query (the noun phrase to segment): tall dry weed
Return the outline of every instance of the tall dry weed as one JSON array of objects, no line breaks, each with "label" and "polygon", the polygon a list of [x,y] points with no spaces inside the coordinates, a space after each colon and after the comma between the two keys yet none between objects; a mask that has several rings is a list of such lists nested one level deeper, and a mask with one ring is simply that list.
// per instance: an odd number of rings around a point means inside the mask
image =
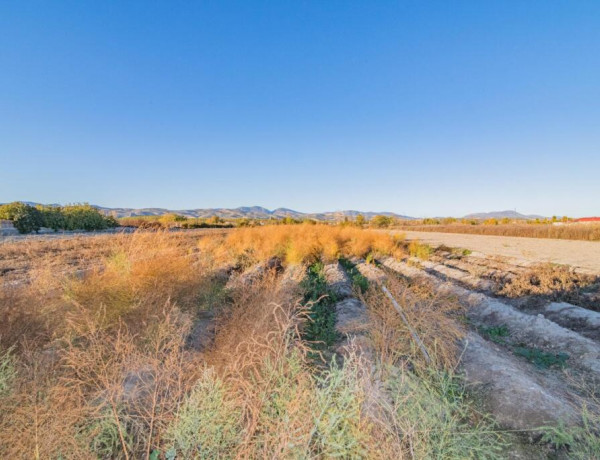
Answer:
[{"label": "tall dry weed", "polygon": [[[437,294],[426,282],[409,283],[390,274],[388,278],[387,287],[402,309],[410,325],[417,333],[438,367],[452,368],[457,361],[458,341],[465,333],[460,323],[460,318],[464,311],[458,300],[450,296]],[[361,300],[367,305],[371,322],[371,333],[380,361],[387,366],[398,365],[404,360],[409,360],[414,363],[426,364],[420,350],[400,316],[384,293],[375,287],[373,287],[361,295]]]}]

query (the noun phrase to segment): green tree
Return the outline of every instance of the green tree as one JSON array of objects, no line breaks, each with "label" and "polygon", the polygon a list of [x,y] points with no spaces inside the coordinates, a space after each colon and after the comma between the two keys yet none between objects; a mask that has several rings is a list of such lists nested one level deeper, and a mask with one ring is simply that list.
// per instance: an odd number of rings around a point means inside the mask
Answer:
[{"label": "green tree", "polygon": [[66,228],[66,220],[64,215],[60,206],[45,206],[41,205],[37,207],[41,215],[43,223],[43,227],[50,228],[56,231]]},{"label": "green tree", "polygon": [[356,225],[360,226],[364,226],[366,224],[366,220],[364,216],[362,214],[358,214],[356,217],[355,221]]},{"label": "green tree", "polygon": [[87,231],[102,230],[114,225],[114,221],[110,218],[105,216],[96,209],[88,204],[79,204],[62,207],[62,212],[65,219],[65,230],[83,230]]},{"label": "green tree", "polygon": [[14,202],[1,206],[0,207],[0,219],[4,219],[11,220],[15,228],[21,233],[28,233],[39,231],[43,224],[42,215],[37,208],[21,202]]}]

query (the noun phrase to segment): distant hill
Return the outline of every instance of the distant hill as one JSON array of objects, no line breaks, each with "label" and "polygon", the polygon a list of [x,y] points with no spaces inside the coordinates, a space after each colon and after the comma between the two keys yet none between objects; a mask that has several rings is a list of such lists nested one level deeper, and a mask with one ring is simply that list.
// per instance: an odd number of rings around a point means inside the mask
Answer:
[{"label": "distant hill", "polygon": [[463,217],[469,219],[489,219],[494,218],[499,219],[503,218],[516,219],[527,220],[539,218],[543,220],[544,216],[536,215],[524,215],[512,210],[507,210],[505,211],[500,211],[486,212],[469,214]]},{"label": "distant hill", "polygon": [[318,213],[305,213],[286,208],[279,208],[271,210],[258,206],[240,207],[231,209],[227,208],[204,208],[180,210],[172,210],[161,208],[142,208],[138,209],[128,208],[115,208],[97,207],[102,211],[108,214],[112,214],[118,217],[125,217],[159,215],[173,213],[189,217],[206,218],[216,216],[223,218],[241,218],[264,219],[275,218],[279,219],[289,217],[297,219],[308,218],[327,221],[342,220],[344,217],[353,218],[360,214],[369,219],[377,215],[385,215],[391,217],[402,219],[414,219],[411,217],[389,212],[364,212],[353,210],[347,210]]},{"label": "distant hill", "polygon": [[[360,214],[369,219],[377,215],[383,215],[400,219],[414,219],[413,217],[405,216],[390,212],[366,212],[351,210],[334,211],[319,213],[305,213],[286,208],[279,208],[271,210],[258,206],[231,208],[203,208],[179,210],[174,210],[163,208],[114,208],[91,205],[104,213],[116,217],[159,216],[166,214],[177,214],[192,218],[207,218],[215,216],[232,219],[237,218],[262,219],[268,219],[272,218],[281,219],[287,217],[298,219],[308,218],[313,219],[327,221],[343,220],[344,217],[353,218]],[[35,202],[23,201],[25,203],[34,206],[40,204]],[[53,204],[53,206],[58,206],[58,204]]]}]

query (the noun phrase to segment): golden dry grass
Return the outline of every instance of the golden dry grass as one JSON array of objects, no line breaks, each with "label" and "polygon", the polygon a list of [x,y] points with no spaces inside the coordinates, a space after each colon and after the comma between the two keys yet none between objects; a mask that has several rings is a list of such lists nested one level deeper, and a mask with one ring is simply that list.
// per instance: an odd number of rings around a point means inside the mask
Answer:
[{"label": "golden dry grass", "polygon": [[0,281],[19,281],[35,278],[39,270],[51,270],[56,277],[72,273],[78,270],[84,270],[96,267],[101,264],[104,258],[111,255],[116,248],[126,246],[128,241],[132,239],[140,240],[140,236],[146,234],[148,238],[152,239],[154,235],[160,235],[160,239],[164,240],[169,239],[179,245],[194,247],[198,240],[205,236],[216,237],[224,234],[229,230],[223,229],[201,229],[178,232],[161,231],[157,232],[150,231],[144,232],[90,235],[76,235],[64,237],[31,236],[15,240],[9,240],[0,243]]},{"label": "golden dry grass", "polygon": [[232,232],[226,237],[223,247],[226,256],[246,264],[274,257],[278,257],[290,264],[313,263],[319,260],[330,262],[342,257],[365,257],[371,253],[378,255],[399,255],[404,253],[401,237],[387,233],[350,227],[341,227],[325,225],[304,225],[289,225],[273,226],[262,228],[250,228],[238,229]]},{"label": "golden dry grass", "polygon": [[[302,335],[308,307],[300,302],[303,292],[299,285],[268,269],[250,283],[238,283],[223,297],[216,296],[217,272],[226,264],[248,265],[278,256],[289,266],[340,257],[404,254],[402,241],[384,233],[350,228],[301,225],[237,230],[226,235],[196,236],[166,233],[139,233],[107,239],[94,260],[99,264],[81,276],[39,271],[26,282],[1,291],[0,312],[5,320],[0,326],[0,358],[16,369],[16,376],[7,372],[8,390],[0,393],[0,458],[149,458],[174,453],[180,458],[412,458],[415,453],[433,456],[437,445],[456,445],[464,436],[463,413],[438,396],[437,388],[420,387],[405,365],[409,361],[421,369],[420,360],[395,312],[380,295],[370,291],[364,296],[375,324],[371,332],[376,345],[378,364],[398,367],[385,384],[398,390],[390,402],[382,401],[382,420],[364,409],[372,383],[373,362],[354,352],[346,356],[343,366],[315,366]],[[435,297],[427,287],[394,281],[389,285],[440,367],[453,365],[460,329],[453,319],[459,312],[452,299]],[[214,296],[223,304],[216,314],[216,335],[209,349],[199,352],[185,346],[195,315],[206,298]],[[440,417],[407,410],[407,403],[418,399],[424,406],[453,415],[451,426],[439,425]]]},{"label": "golden dry grass", "polygon": [[[127,236],[113,236],[97,258],[102,264],[80,277],[54,275],[49,271],[3,291],[0,297],[0,308],[5,319],[0,327],[0,342],[2,349],[13,348],[18,356],[18,383],[10,394],[2,400],[3,409],[0,419],[1,455],[5,458],[89,458],[111,449],[123,455],[147,456],[155,438],[165,427],[166,421],[187,391],[199,368],[198,357],[186,352],[183,347],[191,317],[183,311],[194,312],[200,292],[211,287],[210,271],[198,257],[194,245],[181,236],[164,233],[140,233]],[[140,387],[143,394],[137,399],[129,395]]]}]

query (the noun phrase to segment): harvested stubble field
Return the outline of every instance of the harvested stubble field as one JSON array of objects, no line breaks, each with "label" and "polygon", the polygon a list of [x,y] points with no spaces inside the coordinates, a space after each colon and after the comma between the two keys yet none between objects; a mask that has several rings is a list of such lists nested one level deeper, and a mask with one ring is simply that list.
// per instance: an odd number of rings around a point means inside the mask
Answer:
[{"label": "harvested stubble field", "polygon": [[406,225],[398,227],[404,230],[409,231],[464,234],[535,238],[572,240],[595,241],[600,241],[600,225],[593,223],[572,223],[559,225],[543,224],[512,223],[508,224],[489,225],[481,224],[476,225],[462,224],[436,225]]},{"label": "harvested stubble field", "polygon": [[[0,303],[0,458],[412,458],[598,458],[600,346],[596,335],[600,316],[588,308],[596,280],[571,273],[550,274],[480,258],[449,248],[430,249],[386,233],[322,225],[299,225],[241,229],[222,234],[150,232],[56,241],[17,242],[0,247],[3,280]],[[381,287],[385,287],[398,304],[394,307]]]}]

